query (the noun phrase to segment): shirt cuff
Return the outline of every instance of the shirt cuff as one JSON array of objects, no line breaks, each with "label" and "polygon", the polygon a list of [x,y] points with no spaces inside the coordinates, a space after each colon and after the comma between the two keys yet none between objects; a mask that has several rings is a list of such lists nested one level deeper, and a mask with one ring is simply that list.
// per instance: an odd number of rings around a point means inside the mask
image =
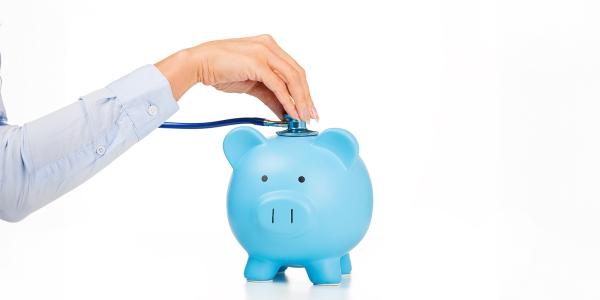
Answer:
[{"label": "shirt cuff", "polygon": [[150,132],[158,127],[180,108],[173,96],[169,82],[154,65],[146,65],[119,79],[105,87],[115,95],[116,99],[123,107],[127,115],[133,123],[134,130],[139,140],[147,136]]}]

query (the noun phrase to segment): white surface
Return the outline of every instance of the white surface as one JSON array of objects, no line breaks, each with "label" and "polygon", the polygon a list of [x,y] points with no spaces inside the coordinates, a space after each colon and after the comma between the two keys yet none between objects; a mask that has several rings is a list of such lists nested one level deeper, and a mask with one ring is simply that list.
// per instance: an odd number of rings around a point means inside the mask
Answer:
[{"label": "white surface", "polygon": [[[0,223],[0,299],[462,299],[595,299],[600,297],[600,133],[600,8],[597,1],[365,1],[361,2],[307,1],[171,1],[137,4],[120,1],[0,1],[0,46],[3,56],[4,99],[11,122],[22,123],[59,108],[143,64],[152,63],[178,49],[211,39],[270,33],[306,68],[322,122],[312,128],[344,127],[356,135],[374,183],[375,203],[372,227],[364,240],[352,253],[355,274],[340,287],[312,287],[301,269],[289,270],[286,282],[246,284],[242,276],[246,256],[229,231],[224,201],[230,169],[220,149],[227,128],[198,131],[156,131],[83,186],[17,224]],[[215,120],[223,117],[271,115],[258,101],[239,95],[224,95],[199,85],[180,102],[181,110],[173,119],[179,121]]]}]

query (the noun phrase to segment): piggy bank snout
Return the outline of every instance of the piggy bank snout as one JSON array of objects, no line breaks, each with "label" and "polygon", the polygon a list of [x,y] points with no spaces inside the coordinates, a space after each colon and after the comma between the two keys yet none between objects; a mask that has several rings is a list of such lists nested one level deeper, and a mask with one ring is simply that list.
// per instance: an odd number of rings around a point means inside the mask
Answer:
[{"label": "piggy bank snout", "polygon": [[266,231],[270,233],[283,234],[290,234],[292,235],[301,233],[308,229],[311,222],[312,211],[310,203],[305,197],[297,195],[285,193],[276,193],[274,194],[268,194],[262,197],[258,207],[256,216],[261,227]]}]

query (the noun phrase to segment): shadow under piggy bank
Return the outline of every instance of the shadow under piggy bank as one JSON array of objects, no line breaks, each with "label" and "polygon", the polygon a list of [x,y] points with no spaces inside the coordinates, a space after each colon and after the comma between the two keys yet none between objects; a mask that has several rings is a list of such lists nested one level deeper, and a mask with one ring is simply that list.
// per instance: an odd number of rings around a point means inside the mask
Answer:
[{"label": "shadow under piggy bank", "polygon": [[348,276],[343,278],[339,287],[321,286],[312,286],[308,287],[304,285],[294,285],[288,284],[288,279],[284,273],[278,273],[273,279],[273,283],[268,284],[252,282],[248,282],[245,288],[247,300],[293,299],[292,300],[308,299],[315,300],[338,300],[349,299],[350,283],[351,280]]}]

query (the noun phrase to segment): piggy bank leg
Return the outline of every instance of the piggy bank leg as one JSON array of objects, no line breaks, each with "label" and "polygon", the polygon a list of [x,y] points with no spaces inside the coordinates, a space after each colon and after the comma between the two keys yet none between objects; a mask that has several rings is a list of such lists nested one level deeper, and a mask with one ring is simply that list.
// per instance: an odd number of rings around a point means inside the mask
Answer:
[{"label": "piggy bank leg", "polygon": [[278,269],[277,273],[281,273],[285,272],[285,271],[287,268],[287,266],[282,266]]},{"label": "piggy bank leg", "polygon": [[347,254],[341,257],[341,270],[342,276],[350,276],[351,270],[352,270],[351,263],[350,259],[349,254]]},{"label": "piggy bank leg", "polygon": [[319,285],[339,285],[341,281],[341,267],[340,263],[341,259],[340,257],[335,257],[313,262],[305,266],[308,275],[310,279],[314,284]]},{"label": "piggy bank leg", "polygon": [[280,267],[280,265],[268,260],[260,259],[250,256],[246,265],[244,273],[245,278],[249,281],[259,281],[257,282],[266,281],[272,281]]}]

